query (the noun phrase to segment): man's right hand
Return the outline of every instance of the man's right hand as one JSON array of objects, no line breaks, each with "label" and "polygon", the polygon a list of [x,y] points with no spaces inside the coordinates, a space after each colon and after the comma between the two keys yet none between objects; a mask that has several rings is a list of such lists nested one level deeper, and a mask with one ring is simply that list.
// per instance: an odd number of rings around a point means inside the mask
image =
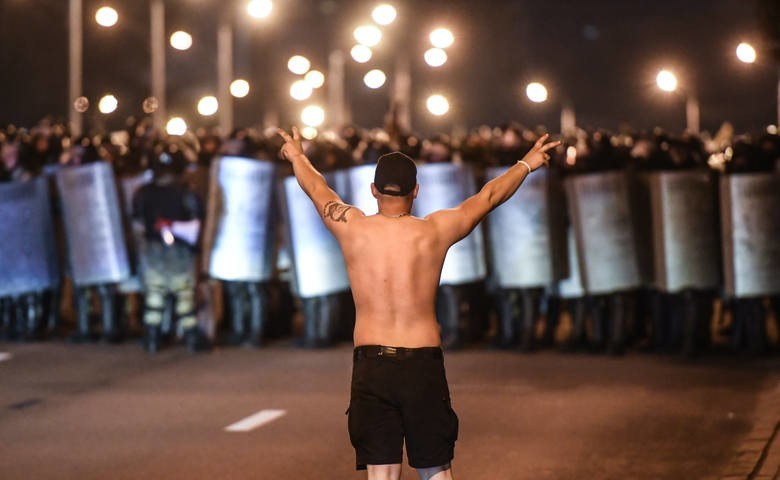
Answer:
[{"label": "man's right hand", "polygon": [[550,156],[547,151],[557,147],[562,143],[559,141],[555,141],[545,144],[545,141],[549,138],[549,134],[545,134],[537,140],[537,141],[528,153],[521,159],[526,162],[531,168],[531,170],[535,170],[543,165],[547,164],[550,158]]},{"label": "man's right hand", "polygon": [[283,129],[278,129],[277,132],[285,141],[285,142],[281,149],[281,156],[291,162],[295,156],[304,155],[299,130],[294,125],[292,128],[292,137]]}]

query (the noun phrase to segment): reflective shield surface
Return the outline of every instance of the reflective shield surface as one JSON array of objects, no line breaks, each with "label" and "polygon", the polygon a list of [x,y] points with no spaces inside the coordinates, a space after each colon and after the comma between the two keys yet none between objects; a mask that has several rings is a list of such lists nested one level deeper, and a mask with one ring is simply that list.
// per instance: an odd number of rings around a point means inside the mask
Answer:
[{"label": "reflective shield surface", "polygon": [[558,286],[558,293],[563,298],[576,298],[585,296],[585,292],[580,273],[576,242],[574,231],[570,226],[567,231],[568,271],[568,277],[561,280]]},{"label": "reflective shield surface", "polygon": [[377,200],[373,197],[370,186],[373,182],[376,165],[372,164],[353,167],[348,170],[349,182],[349,193],[347,203],[353,205],[361,210],[366,215],[375,215],[378,211]]},{"label": "reflective shield surface", "polygon": [[[420,186],[418,196],[414,203],[412,212],[415,216],[423,217],[437,210],[455,207],[468,197],[476,192],[474,173],[466,166],[447,163],[419,165],[417,179]],[[439,284],[463,284],[483,280],[486,275],[486,268],[482,233],[479,225],[468,236],[450,248],[445,259]]]},{"label": "reflective shield surface", "polygon": [[623,172],[606,172],[568,177],[565,182],[570,215],[576,236],[580,270],[584,286],[588,294],[603,294],[639,287],[640,281],[626,177]]},{"label": "reflective shield surface", "polygon": [[99,162],[78,167],[62,169],[55,175],[62,206],[62,214],[67,240],[69,269],[75,284],[79,286],[95,284],[120,282],[130,276],[130,271],[115,180],[110,164]]},{"label": "reflective shield surface", "polygon": [[204,246],[208,274],[215,278],[232,281],[265,281],[273,276],[274,239],[272,218],[275,176],[275,166],[271,162],[239,157],[222,157],[212,163],[207,215],[205,223]]},{"label": "reflective shield surface", "polygon": [[713,289],[720,285],[720,263],[715,190],[710,174],[705,171],[651,172],[648,176],[651,199],[653,234],[653,257],[654,285],[663,291],[676,292],[686,288]]},{"label": "reflective shield surface", "polygon": [[3,240],[3,245],[0,249],[0,297],[44,290],[56,286],[59,279],[59,273],[55,248],[55,241],[50,202],[48,182],[45,177],[26,182],[0,183],[0,236]]},{"label": "reflective shield surface", "polygon": [[[293,275],[298,295],[303,298],[315,297],[349,290],[349,286],[343,254],[337,241],[325,226],[319,213],[307,195],[300,187],[295,177],[289,177],[284,180],[283,184],[290,244],[293,261]],[[335,179],[332,174],[324,175],[332,187]]]},{"label": "reflective shield surface", "polygon": [[780,293],[780,207],[780,176],[776,173],[731,174],[721,178],[721,218],[725,282],[726,292],[732,296],[741,297],[762,296]]},{"label": "reflective shield surface", "polygon": [[[562,215],[561,208],[551,208],[552,197],[549,182],[549,170],[541,169],[528,176],[515,194],[490,214],[487,220],[488,246],[498,285],[503,288],[526,288],[547,286],[559,280],[561,275],[557,271],[553,258],[562,253],[554,248],[554,237],[553,228],[561,223],[551,221],[551,213]],[[486,171],[486,182],[504,173],[508,168],[491,168]]]}]

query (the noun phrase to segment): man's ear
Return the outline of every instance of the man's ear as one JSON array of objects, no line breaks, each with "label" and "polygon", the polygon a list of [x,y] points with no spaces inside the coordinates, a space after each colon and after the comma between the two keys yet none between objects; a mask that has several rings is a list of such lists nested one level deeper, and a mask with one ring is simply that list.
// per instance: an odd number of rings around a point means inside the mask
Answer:
[{"label": "man's ear", "polygon": [[419,184],[416,184],[416,185],[413,191],[413,199],[416,199],[418,194],[419,188]]},{"label": "man's ear", "polygon": [[374,198],[379,199],[380,193],[373,182],[372,182],[370,186],[372,194]]}]

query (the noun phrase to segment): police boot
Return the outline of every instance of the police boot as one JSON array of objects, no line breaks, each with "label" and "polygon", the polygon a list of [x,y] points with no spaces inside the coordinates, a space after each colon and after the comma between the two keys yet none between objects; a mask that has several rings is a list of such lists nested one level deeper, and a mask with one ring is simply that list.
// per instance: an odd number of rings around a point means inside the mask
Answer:
[{"label": "police boot", "polygon": [[498,348],[503,348],[505,349],[514,347],[517,341],[516,315],[517,311],[516,304],[516,295],[510,290],[502,290],[499,294],[498,317],[498,332],[496,337],[495,344]]},{"label": "police boot", "polygon": [[211,348],[210,342],[204,332],[196,325],[183,330],[183,342],[189,352],[193,353],[209,351]]},{"label": "police boot", "polygon": [[249,342],[256,347],[261,346],[267,310],[268,299],[267,294],[262,284],[258,283],[251,283],[249,286],[250,310],[250,329]]},{"label": "police boot", "polygon": [[115,309],[115,299],[113,290],[110,285],[103,284],[97,287],[98,294],[100,298],[101,310],[102,337],[104,341],[114,343],[119,341],[121,337],[121,332],[117,320]]},{"label": "police boot", "polygon": [[145,324],[145,333],[143,342],[144,350],[151,354],[155,354],[162,346],[162,337],[160,325],[156,324],[155,325]]},{"label": "police boot", "polygon": [[535,296],[532,291],[525,289],[520,292],[521,306],[521,331],[520,350],[526,352],[532,352],[535,348],[535,338],[536,334],[535,330],[536,310],[534,302]]},{"label": "police boot", "polygon": [[165,297],[162,315],[162,321],[160,325],[160,333],[164,341],[169,342],[173,340],[175,332],[174,331],[174,324],[176,304],[176,294],[168,293]]}]

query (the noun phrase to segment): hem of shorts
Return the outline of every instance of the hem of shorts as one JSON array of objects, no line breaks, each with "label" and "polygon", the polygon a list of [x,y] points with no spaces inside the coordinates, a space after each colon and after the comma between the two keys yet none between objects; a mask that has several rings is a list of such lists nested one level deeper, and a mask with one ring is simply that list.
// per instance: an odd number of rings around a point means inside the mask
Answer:
[{"label": "hem of shorts", "polygon": [[450,455],[446,460],[433,462],[417,462],[410,459],[408,462],[410,467],[416,469],[423,469],[430,468],[439,467],[450,464],[454,458],[454,455]]},{"label": "hem of shorts", "polygon": [[386,459],[378,461],[374,461],[356,462],[356,471],[367,470],[367,465],[382,465],[403,464],[403,458],[398,459],[397,457],[393,459]]}]

